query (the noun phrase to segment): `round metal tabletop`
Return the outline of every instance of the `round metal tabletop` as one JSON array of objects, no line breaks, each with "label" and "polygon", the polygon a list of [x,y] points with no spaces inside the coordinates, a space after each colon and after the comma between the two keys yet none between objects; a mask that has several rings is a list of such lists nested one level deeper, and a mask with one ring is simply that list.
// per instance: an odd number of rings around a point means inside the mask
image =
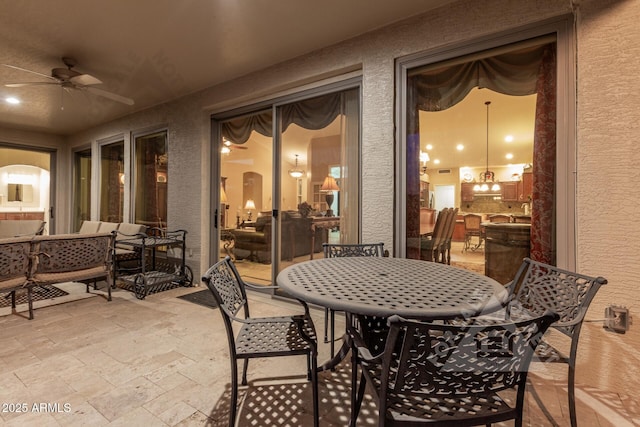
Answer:
[{"label": "round metal tabletop", "polygon": [[490,278],[471,271],[443,264],[402,258],[368,257],[344,257],[313,260],[292,265],[282,270],[277,277],[277,282],[281,289],[290,295],[301,300],[336,310],[359,314],[386,317],[395,314],[406,317],[428,319],[444,319],[462,316],[468,317],[481,313],[496,311],[506,303],[508,293],[504,286]]}]

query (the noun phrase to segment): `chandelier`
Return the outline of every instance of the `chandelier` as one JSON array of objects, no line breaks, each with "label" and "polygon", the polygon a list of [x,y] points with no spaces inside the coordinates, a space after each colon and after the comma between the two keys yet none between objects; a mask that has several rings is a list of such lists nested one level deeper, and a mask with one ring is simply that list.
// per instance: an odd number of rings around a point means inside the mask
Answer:
[{"label": "chandelier", "polygon": [[[486,192],[490,190],[494,192],[500,191],[500,185],[496,182],[494,182],[495,178],[494,172],[489,170],[489,106],[491,103],[491,101],[485,101],[486,109],[486,167],[485,171],[480,174],[480,177],[482,184],[476,184],[473,188],[474,191],[479,192]],[[489,183],[493,183],[490,188]]]},{"label": "chandelier", "polygon": [[289,170],[288,172],[291,177],[296,179],[302,177],[304,173],[304,171],[298,168],[298,156],[296,153],[295,158],[295,165],[294,169]]}]

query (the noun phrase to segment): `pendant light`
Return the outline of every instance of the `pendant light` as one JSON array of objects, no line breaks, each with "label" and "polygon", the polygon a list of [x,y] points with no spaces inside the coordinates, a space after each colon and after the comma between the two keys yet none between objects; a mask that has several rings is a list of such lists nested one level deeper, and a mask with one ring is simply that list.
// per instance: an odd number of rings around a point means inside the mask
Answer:
[{"label": "pendant light", "polygon": [[296,153],[295,158],[295,168],[288,171],[289,175],[293,178],[300,178],[304,175],[304,171],[298,168],[298,156]]},{"label": "pendant light", "polygon": [[[486,167],[485,171],[481,173],[482,184],[474,186],[474,191],[485,192],[489,191],[490,188],[493,193],[494,192],[500,191],[500,185],[496,182],[494,182],[495,176],[494,172],[489,170],[489,107],[492,101],[485,101],[486,109]],[[494,183],[489,188],[488,182]]]}]

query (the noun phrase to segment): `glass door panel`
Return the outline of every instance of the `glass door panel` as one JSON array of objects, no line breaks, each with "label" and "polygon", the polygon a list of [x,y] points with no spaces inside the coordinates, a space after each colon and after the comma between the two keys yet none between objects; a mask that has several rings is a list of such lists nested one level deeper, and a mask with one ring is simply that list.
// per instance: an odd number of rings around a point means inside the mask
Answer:
[{"label": "glass door panel", "polygon": [[[443,259],[445,251],[451,264],[481,272],[498,279],[496,268],[512,278],[522,259],[522,254],[506,247],[498,247],[490,232],[498,228],[501,235],[516,229],[531,237],[525,256],[530,256],[551,264],[555,263],[555,242],[553,237],[555,218],[554,182],[556,139],[555,134],[555,44],[544,38],[511,47],[436,64],[428,64],[407,70],[406,141],[406,257],[418,259]],[[423,215],[424,211],[431,211],[434,206],[436,211],[446,208],[458,208],[458,219],[443,237],[449,243],[438,248],[431,247],[439,227],[433,225],[433,215]],[[463,218],[465,214],[476,214],[482,217],[482,236],[470,245]],[[505,64],[495,73],[458,72],[461,68],[479,70],[498,63]],[[508,227],[491,223],[496,214],[507,217],[512,224]],[[429,190],[428,197],[420,191],[425,185]],[[449,189],[445,194],[439,192],[445,188]]]},{"label": "glass door panel", "polygon": [[79,151],[74,153],[74,205],[72,230],[78,231],[83,221],[91,219],[91,149]]},{"label": "glass door panel", "polygon": [[273,185],[273,148],[271,110],[264,111],[222,122],[220,126],[222,135],[218,148],[221,157],[220,204],[218,223],[219,227],[219,251],[221,257],[228,255],[234,259],[239,272],[246,281],[256,284],[271,285],[274,246],[272,240],[274,226],[272,193]]},{"label": "glass door panel", "polygon": [[100,153],[100,211],[99,220],[110,222],[123,222],[124,200],[124,141],[120,141],[113,143],[101,146]]},{"label": "glass door panel", "polygon": [[134,184],[135,210],[135,223],[162,230],[167,227],[167,187],[169,178],[168,173],[168,152],[167,131],[161,131],[155,133],[136,137],[134,141],[134,158],[135,166],[134,170],[135,176]]},{"label": "glass door panel", "polygon": [[280,192],[280,235],[281,259],[279,269],[298,262],[323,257],[323,243],[358,243],[359,196],[359,179],[359,124],[358,89],[352,89],[343,92],[324,95],[279,107],[277,113],[282,124],[281,143]]}]

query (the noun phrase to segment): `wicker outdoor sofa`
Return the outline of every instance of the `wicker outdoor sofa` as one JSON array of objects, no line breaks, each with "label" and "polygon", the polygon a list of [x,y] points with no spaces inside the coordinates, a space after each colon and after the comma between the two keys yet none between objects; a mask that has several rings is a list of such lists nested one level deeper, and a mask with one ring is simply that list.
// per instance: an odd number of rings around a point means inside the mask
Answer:
[{"label": "wicker outdoor sofa", "polygon": [[113,277],[112,248],[114,235],[110,233],[92,233],[90,234],[67,234],[47,236],[37,236],[0,239],[0,297],[6,297],[2,294],[10,294],[12,301],[12,309],[15,310],[15,292],[26,289],[28,295],[29,319],[33,319],[32,287],[67,282],[84,282],[89,293],[89,284],[104,280],[107,284],[107,300],[111,301],[111,292]]}]

